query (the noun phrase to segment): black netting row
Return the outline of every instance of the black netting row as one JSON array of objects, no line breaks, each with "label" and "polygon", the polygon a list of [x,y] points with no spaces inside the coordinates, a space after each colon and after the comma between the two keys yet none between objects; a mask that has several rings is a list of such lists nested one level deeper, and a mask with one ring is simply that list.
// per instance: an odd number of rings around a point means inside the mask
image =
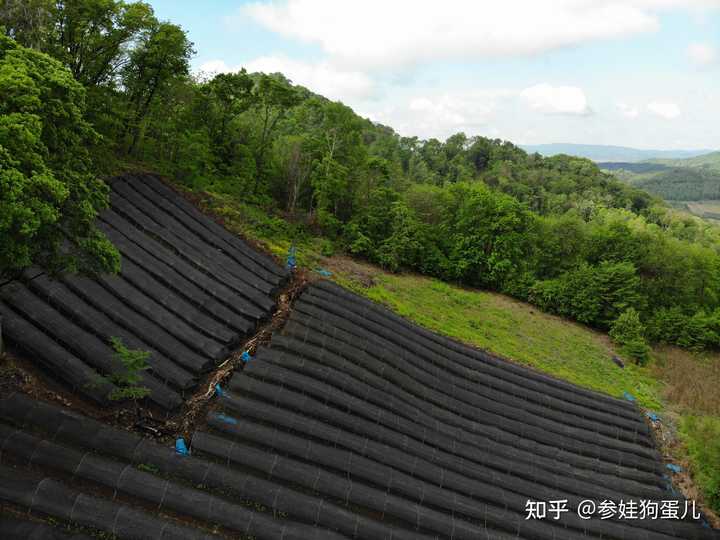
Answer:
[{"label": "black netting row", "polygon": [[7,540],[91,540],[89,536],[82,534],[66,534],[56,528],[45,523],[13,518],[0,515],[0,538]]},{"label": "black netting row", "polygon": [[108,317],[160,351],[192,373],[199,373],[211,368],[214,363],[210,358],[202,356],[180,341],[151,319],[135,311],[92,279],[82,276],[64,276],[63,282],[75,293],[97,309],[105,313]]},{"label": "black netting row", "polygon": [[[173,267],[172,262],[168,264],[161,259],[161,254],[147,251],[134,243],[127,237],[113,227],[98,219],[97,226],[113,243],[121,252],[123,256],[123,261],[131,260],[141,267],[147,272],[166,286],[181,294],[196,306],[200,306],[215,318],[243,334],[247,333],[254,327],[250,321],[253,317],[244,317],[241,310],[234,310],[205,291],[188,276],[181,274],[179,270]],[[255,311],[258,317],[263,314],[255,307]],[[237,301],[244,302],[241,298],[237,297]],[[250,305],[246,300],[244,305]]]},{"label": "black netting row", "polygon": [[225,249],[229,247],[236,252],[236,258],[244,257],[261,266],[275,276],[278,283],[287,277],[287,272],[285,268],[281,267],[269,256],[250,247],[241,239],[216,223],[179,195],[172,190],[156,177],[152,175],[144,175],[140,177],[132,177],[133,182],[145,185],[171,202],[194,222],[192,226],[199,230],[204,229],[212,233],[211,239],[218,243],[218,247]]},{"label": "black netting row", "polygon": [[246,258],[235,258],[227,251],[216,246],[218,242],[212,240],[212,234],[198,234],[198,230],[202,231],[201,227],[193,227],[193,220],[168,200],[158,195],[141,182],[117,182],[116,185],[119,191],[128,198],[139,197],[155,220],[181,233],[202,253],[216,257],[232,274],[246,281],[252,282],[254,287],[269,295],[277,283],[275,276],[261,266]]},{"label": "black netting row", "polygon": [[497,369],[481,370],[472,369],[457,360],[460,355],[430,342],[431,348],[408,329],[398,326],[389,333],[388,326],[365,318],[374,313],[365,309],[362,314],[352,313],[350,301],[340,300],[348,304],[340,306],[336,302],[325,297],[323,291],[314,289],[303,296],[303,305],[311,315],[334,324],[351,335],[354,342],[368,342],[388,346],[416,363],[420,361],[423,368],[428,370],[432,375],[472,392],[480,392],[492,399],[513,399],[523,405],[530,413],[534,411],[550,418],[558,417],[561,422],[571,421],[575,425],[586,427],[591,430],[602,429],[604,433],[614,437],[620,437],[633,441],[639,432],[644,438],[639,439],[647,444],[649,428],[637,413],[631,418],[599,410],[598,401],[592,409],[506,381],[500,377]]},{"label": "black netting row", "polygon": [[449,376],[447,371],[416,357],[404,349],[382,340],[371,344],[372,334],[366,335],[367,341],[360,341],[354,336],[346,336],[344,329],[354,324],[337,317],[331,316],[322,310],[301,302],[296,307],[297,311],[293,320],[311,328],[314,332],[308,334],[307,339],[337,352],[349,347],[357,354],[371,356],[377,363],[388,364],[401,373],[418,389],[424,387],[451,398],[442,400],[454,411],[478,410],[485,414],[507,418],[508,425],[520,424],[534,427],[566,437],[601,445],[611,449],[617,449],[654,456],[654,450],[648,450],[651,441],[646,435],[569,414],[532,403],[525,399],[489,388],[484,381],[471,381]]},{"label": "black netting row", "polygon": [[[392,518],[401,520],[420,532],[416,535],[419,540],[425,538],[421,531],[428,531],[442,538],[476,540],[480,538],[491,538],[499,540],[517,539],[517,535],[503,533],[481,524],[472,523],[453,514],[426,507],[390,493],[352,479],[346,474],[337,474],[325,466],[319,466],[284,456],[272,451],[260,450],[239,440],[231,441],[206,432],[196,431],[193,436],[193,448],[244,467],[250,467],[265,474],[270,478],[292,483],[318,493],[338,499],[348,507],[357,506],[371,510],[378,519]],[[282,449],[291,453],[291,449]]]},{"label": "black netting row", "polygon": [[[563,516],[562,522],[552,524],[614,538],[625,538],[626,527],[647,529],[675,537],[677,530],[687,526],[689,531],[698,531],[700,527],[655,520],[634,520],[625,524],[596,520],[587,521],[579,518],[575,512],[583,498],[505,474],[501,482],[498,474],[479,480],[471,467],[461,467],[459,472],[444,466],[448,463],[437,464],[440,451],[436,448],[424,447],[414,454],[404,448],[400,449],[374,441],[369,437],[358,436],[301,414],[278,408],[253,399],[228,397],[225,401],[246,417],[253,418],[288,431],[301,433],[310,440],[304,442],[304,454],[299,456],[347,473],[358,474],[382,488],[391,489],[400,481],[408,486],[414,486],[424,497],[435,496],[427,499],[437,505],[440,500],[453,500],[455,505],[447,510],[461,513],[478,520],[480,512],[487,517],[494,510],[507,510],[506,519],[525,519],[526,500],[549,500],[566,499],[571,512]],[[273,448],[280,450],[290,445],[303,445],[302,439],[286,433],[274,434]],[[621,494],[598,489],[597,503],[604,498],[615,500],[631,500]],[[244,424],[243,436],[256,427]],[[392,478],[392,483],[384,484],[383,479]],[[210,422],[213,427],[217,427],[217,418]],[[413,495],[411,487],[404,494]],[[325,443],[315,444],[314,439]],[[375,475],[367,474],[374,469]]]},{"label": "black netting row", "polygon": [[105,379],[100,380],[100,374],[22,317],[0,301],[0,315],[3,321],[2,330],[5,339],[31,355],[38,362],[43,365],[77,392],[103,405],[108,404],[108,396],[116,387]]},{"label": "black netting row", "polygon": [[181,515],[194,517],[212,525],[218,524],[241,533],[270,540],[280,538],[301,540],[318,539],[337,539],[341,537],[323,529],[275,519],[196,489],[188,487],[137,469],[133,465],[112,461],[95,455],[91,452],[83,452],[48,441],[19,430],[0,425],[0,445],[3,449],[3,459],[8,453],[29,464],[47,467],[90,481],[103,485],[110,489],[136,497],[157,505],[158,510],[168,509]]},{"label": "black netting row", "polygon": [[348,536],[360,539],[415,540],[416,534],[383,522],[379,522],[344,509],[317,496],[309,495],[250,474],[191,456],[179,456],[173,448],[160,445],[131,433],[115,429],[92,419],[76,414],[55,405],[36,401],[21,394],[15,394],[0,402],[0,417],[17,425],[47,433],[48,438],[98,450],[137,465],[142,464],[156,467],[158,472],[181,478],[194,484],[232,492],[234,498],[242,498],[259,503],[277,512],[286,512],[290,518],[340,532]]},{"label": "black netting row", "polygon": [[[317,370],[309,377],[257,360],[243,372],[232,379],[231,388],[242,395],[254,394],[276,404],[311,416],[425,458],[440,465],[451,468],[464,475],[502,487],[509,487],[509,481],[527,481],[548,488],[586,497],[600,497],[620,494],[648,498],[659,498],[664,492],[659,486],[651,486],[605,474],[588,475],[587,471],[578,470],[566,464],[524,453],[490,444],[480,449],[394,414],[387,410],[363,401],[343,391],[323,383],[322,368]],[[222,402],[238,410],[234,403],[234,395]],[[537,490],[529,483],[528,487],[539,497]],[[257,358],[269,358],[264,351]]]},{"label": "black netting row", "polygon": [[[126,370],[111,347],[96,336],[77,325],[55,309],[43,301],[18,282],[12,282],[1,289],[2,299],[18,313],[51,336],[88,365],[103,375],[125,374]],[[167,409],[176,408],[181,402],[180,395],[147,372],[140,373],[141,384],[150,390],[149,399]],[[16,344],[22,349],[27,338],[21,336]],[[96,378],[95,384],[101,384]]]},{"label": "black netting row", "polygon": [[167,287],[130,259],[124,258],[122,262],[122,277],[130,283],[137,289],[149,297],[167,310],[210,338],[224,345],[232,347],[239,341],[239,335],[224,324],[205,312],[201,307],[187,300],[176,291]]},{"label": "black netting row", "polygon": [[196,384],[195,376],[144,341],[138,338],[134,333],[119,325],[101,311],[93,307],[79,297],[61,282],[53,280],[43,274],[26,282],[27,286],[40,297],[68,315],[70,319],[78,323],[108,343],[112,337],[120,337],[126,347],[143,350],[150,352],[148,362],[153,372],[158,378],[163,379],[182,389],[190,388]]},{"label": "black netting row", "polygon": [[163,307],[157,300],[138,290],[120,275],[101,275],[97,281],[129,307],[148,318],[152,320],[165,329],[177,339],[199,354],[217,361],[228,356],[228,348],[214,340],[205,336],[174,313]]},{"label": "black netting row", "polygon": [[190,249],[197,254],[206,258],[209,264],[215,264],[245,284],[245,286],[256,290],[266,295],[272,290],[273,286],[258,276],[246,270],[221,251],[209,245],[186,227],[180,222],[164,211],[146,197],[138,192],[129,184],[125,182],[117,182],[113,184],[115,194],[119,193],[154,221],[181,238]]},{"label": "black netting row", "polygon": [[[507,432],[502,427],[489,424],[484,417],[469,418],[449,412],[421,399],[398,386],[393,379],[386,377],[387,366],[365,355],[359,355],[346,345],[348,359],[319,347],[296,341],[287,342],[287,336],[273,338],[273,347],[289,347],[305,358],[312,359],[352,377],[352,381],[340,388],[382,408],[384,407],[410,420],[456,439],[481,448],[495,448],[506,451],[508,447],[553,461],[566,463],[578,468],[630,479],[653,485],[662,483],[661,477],[656,473],[643,471],[568,451],[557,445],[555,440],[545,444]],[[311,331],[292,321],[285,325],[285,332],[297,335],[304,340]]]},{"label": "black netting row", "polygon": [[[308,342],[314,341],[324,348],[342,356],[372,371],[393,386],[392,391],[407,401],[414,401],[433,418],[444,423],[460,417],[468,422],[491,426],[502,432],[546,445],[617,464],[652,472],[658,469],[657,462],[650,457],[655,455],[656,451],[621,441],[603,439],[598,435],[595,440],[582,440],[572,435],[565,435],[550,431],[541,425],[511,419],[498,412],[474,407],[455,398],[451,392],[437,391],[431,381],[421,382],[394,366],[404,367],[401,360],[390,352],[379,348],[373,354],[329,336],[336,328],[328,325],[320,326],[316,319],[295,313],[294,321],[325,330],[325,334],[320,333],[314,328],[304,335]],[[285,332],[292,333],[296,327],[288,324]],[[624,450],[623,445],[628,445],[636,452]],[[505,408],[512,411],[512,404],[506,404]]]},{"label": "black netting row", "polygon": [[171,246],[184,258],[203,271],[211,275],[253,302],[259,307],[265,310],[271,309],[272,305],[269,295],[260,290],[253,288],[251,284],[230,273],[226,268],[211,257],[203,253],[195,246],[188,243],[188,239],[183,236],[181,231],[176,232],[154,220],[147,212],[143,211],[142,199],[128,200],[123,194],[113,191],[110,202],[113,210],[138,226],[147,234],[152,235]]},{"label": "black netting row", "polygon": [[0,499],[14,504],[33,512],[38,512],[59,519],[77,523],[116,535],[122,539],[145,540],[209,540],[217,537],[209,534],[172,523],[167,520],[128,506],[79,492],[69,488],[57,481],[50,478],[23,470],[0,466]]},{"label": "black netting row", "polygon": [[555,397],[571,406],[575,404],[587,408],[589,414],[599,409],[611,413],[608,422],[614,417],[624,417],[636,422],[638,415],[636,407],[629,403],[578,386],[496,357],[458,342],[409,322],[398,315],[366,299],[352,293],[331,282],[323,280],[318,282],[310,289],[310,293],[326,294],[326,297],[338,302],[345,300],[342,305],[349,309],[354,309],[369,321],[374,321],[398,333],[402,332],[411,336],[420,346],[453,360],[456,364],[494,375],[498,379],[507,381],[537,392],[539,396]]},{"label": "black netting row", "polygon": [[649,428],[637,413],[633,418],[599,412],[598,402],[592,410],[557,399],[553,400],[546,395],[507,383],[497,377],[464,366],[454,358],[453,353],[436,345],[438,352],[418,343],[418,338],[407,329],[397,328],[390,331],[386,326],[366,319],[369,310],[360,315],[353,313],[349,306],[341,306],[342,300],[338,303],[319,296],[312,291],[304,296],[298,309],[305,309],[307,313],[352,335],[352,341],[358,344],[358,340],[394,349],[392,354],[400,354],[416,363],[420,362],[431,374],[471,392],[483,392],[491,399],[498,397],[527,403],[528,412],[535,411],[544,416],[557,417],[563,422],[570,421],[574,424],[585,426],[594,431],[599,429],[614,438],[621,437],[627,440],[640,442],[649,445]]},{"label": "black netting row", "polygon": [[169,248],[145,233],[112,209],[106,209],[99,214],[100,221],[108,224],[135,245],[165,265],[177,271],[179,275],[198,287],[229,308],[251,319],[261,318],[265,312],[249,300],[220,281],[214,276],[203,271],[186,260],[174,249]]}]

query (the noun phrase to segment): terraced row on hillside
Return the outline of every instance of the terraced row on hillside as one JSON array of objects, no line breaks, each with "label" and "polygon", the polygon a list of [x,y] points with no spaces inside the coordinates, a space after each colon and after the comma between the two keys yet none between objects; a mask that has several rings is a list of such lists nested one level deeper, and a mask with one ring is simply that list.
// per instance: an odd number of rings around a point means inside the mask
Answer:
[{"label": "terraced row on hillside", "polygon": [[256,510],[245,490],[273,489],[273,484],[228,466],[190,456],[179,456],[171,446],[163,445],[72,412],[68,409],[34,400],[21,394],[14,394],[0,401],[0,538],[21,538],[13,532],[22,527],[26,529],[43,528],[22,519],[51,517],[54,523],[62,523],[72,529],[88,528],[90,532],[112,534],[121,539],[186,540],[248,537],[262,539],[310,540],[343,538],[338,535],[294,521],[273,518],[273,514]]},{"label": "terraced row on hillside", "polygon": [[[411,324],[396,315],[329,282],[320,282],[302,295],[282,333],[235,377],[219,402],[221,409],[207,419],[211,430],[195,432],[192,448],[223,462],[248,468],[263,478],[298,487],[310,494],[305,501],[288,504],[284,509],[301,520],[335,530],[351,538],[497,538],[568,539],[589,537],[622,539],[719,538],[696,520],[579,518],[576,511],[582,500],[622,502],[675,500],[681,509],[686,502],[670,491],[652,435],[637,408],[630,403],[588,391],[479,352]],[[559,519],[527,520],[526,501],[566,500],[569,511]],[[262,504],[273,506],[273,500],[260,490],[248,494],[249,498],[264,497]]]},{"label": "terraced row on hillside", "polygon": [[[591,538],[626,540],[717,539],[720,535],[693,519],[580,519],[575,513],[581,500],[628,502],[672,500],[685,502],[669,490],[652,437],[638,410],[631,404],[585,390],[479,352],[415,326],[393,314],[330,283],[320,281],[302,295],[282,333],[232,377],[228,388],[222,389],[204,427],[192,435],[190,455],[179,455],[169,443],[162,444],[18,393],[0,400],[0,532],[13,539],[36,530],[39,538],[59,538],[43,519],[68,525],[72,534],[107,532],[120,538],[179,539],[213,538],[414,540],[419,539],[524,539],[553,540]],[[569,511],[558,519],[526,520],[526,501],[566,500]]]},{"label": "terraced row on hillside", "polygon": [[126,347],[148,351],[151,370],[143,374],[142,385],[150,389],[150,400],[167,409],[173,409],[181,403],[185,393],[196,385],[198,375],[217,365],[273,311],[275,293],[286,277],[286,272],[267,256],[258,252],[209,218],[153,175],[122,176],[112,181],[111,208],[103,212],[98,221],[99,227],[120,250],[122,257],[122,272],[116,276],[103,275],[96,279],[69,275],[55,281],[37,270],[26,271],[22,279],[0,286],[0,314],[6,339],[29,358],[42,364],[78,392],[104,404],[115,386],[107,376],[123,372],[111,344],[111,337],[120,338]]}]

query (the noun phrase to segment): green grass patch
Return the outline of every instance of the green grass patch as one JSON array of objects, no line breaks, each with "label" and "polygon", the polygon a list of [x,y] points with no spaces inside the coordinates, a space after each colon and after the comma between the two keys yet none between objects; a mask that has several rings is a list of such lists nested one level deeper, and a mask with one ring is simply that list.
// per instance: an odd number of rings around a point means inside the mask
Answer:
[{"label": "green grass patch", "polygon": [[720,512],[720,418],[708,416],[684,416],[681,421],[680,430],[686,445],[691,464],[694,479],[705,494],[707,504],[716,511]]},{"label": "green grass patch", "polygon": [[318,265],[323,251],[327,251],[327,240],[311,235],[303,225],[291,223],[267,210],[254,205],[244,203],[229,195],[214,193],[209,193],[210,198],[206,202],[207,209],[215,215],[223,219],[227,228],[232,231],[263,244],[267,250],[284,262],[292,245],[296,246],[297,266],[314,269]]}]

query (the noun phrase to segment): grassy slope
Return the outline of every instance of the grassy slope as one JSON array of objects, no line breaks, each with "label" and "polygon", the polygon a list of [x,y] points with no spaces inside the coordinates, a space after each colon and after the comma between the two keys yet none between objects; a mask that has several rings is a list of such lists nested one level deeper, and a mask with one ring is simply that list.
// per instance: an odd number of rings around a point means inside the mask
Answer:
[{"label": "grassy slope", "polygon": [[666,449],[674,459],[691,466],[696,481],[704,491],[706,500],[720,511],[720,445],[720,357],[699,358],[675,348],[654,348],[651,366],[639,367],[627,361],[625,370],[618,368],[610,359],[617,352],[606,335],[582,325],[541,312],[533,306],[496,293],[467,289],[422,276],[387,273],[375,266],[331,253],[331,247],[322,239],[300,234],[296,228],[279,217],[270,217],[262,209],[238,202],[227,196],[214,195],[205,202],[208,209],[224,219],[227,227],[263,244],[278,257],[285,258],[291,245],[296,245],[298,265],[311,270],[322,268],[332,271],[335,281],[390,308],[418,324],[576,384],[619,397],[626,391],[634,395],[642,407],[658,412],[668,420],[678,424],[681,443]]}]

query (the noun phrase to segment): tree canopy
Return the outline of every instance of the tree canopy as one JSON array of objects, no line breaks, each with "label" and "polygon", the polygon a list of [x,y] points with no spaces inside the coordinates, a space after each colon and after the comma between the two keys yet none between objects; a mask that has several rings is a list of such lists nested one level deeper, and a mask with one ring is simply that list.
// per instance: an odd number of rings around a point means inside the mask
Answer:
[{"label": "tree canopy", "polygon": [[494,289],[599,328],[610,329],[625,313],[620,325],[642,328],[649,338],[694,347],[720,347],[720,229],[699,219],[679,213],[639,187],[686,196],[707,196],[709,184],[682,185],[660,171],[646,183],[626,184],[586,159],[562,155],[547,158],[527,152],[507,141],[459,132],[444,140],[400,136],[392,129],[356,115],[352,109],[293,84],[283,74],[238,72],[195,76],[188,70],[193,47],[181,27],[157,18],[147,3],[112,0],[8,0],[0,5],[0,25],[5,27],[0,59],[0,114],[0,231],[7,240],[0,247],[0,260],[4,273],[36,262],[50,267],[79,265],[94,255],[96,267],[113,268],[118,256],[91,225],[95,214],[105,201],[106,189],[96,176],[130,164],[156,170],[193,189],[221,192],[281,214],[298,227],[324,235],[329,243],[395,271],[406,269],[469,285]]},{"label": "tree canopy", "polygon": [[63,269],[116,270],[119,262],[118,252],[94,227],[96,212],[107,204],[107,187],[93,173],[88,147],[98,135],[84,118],[85,106],[85,89],[61,63],[45,54],[20,46],[6,36],[0,36],[0,126],[0,238],[0,273],[6,276],[32,264],[39,264],[54,271]]}]

